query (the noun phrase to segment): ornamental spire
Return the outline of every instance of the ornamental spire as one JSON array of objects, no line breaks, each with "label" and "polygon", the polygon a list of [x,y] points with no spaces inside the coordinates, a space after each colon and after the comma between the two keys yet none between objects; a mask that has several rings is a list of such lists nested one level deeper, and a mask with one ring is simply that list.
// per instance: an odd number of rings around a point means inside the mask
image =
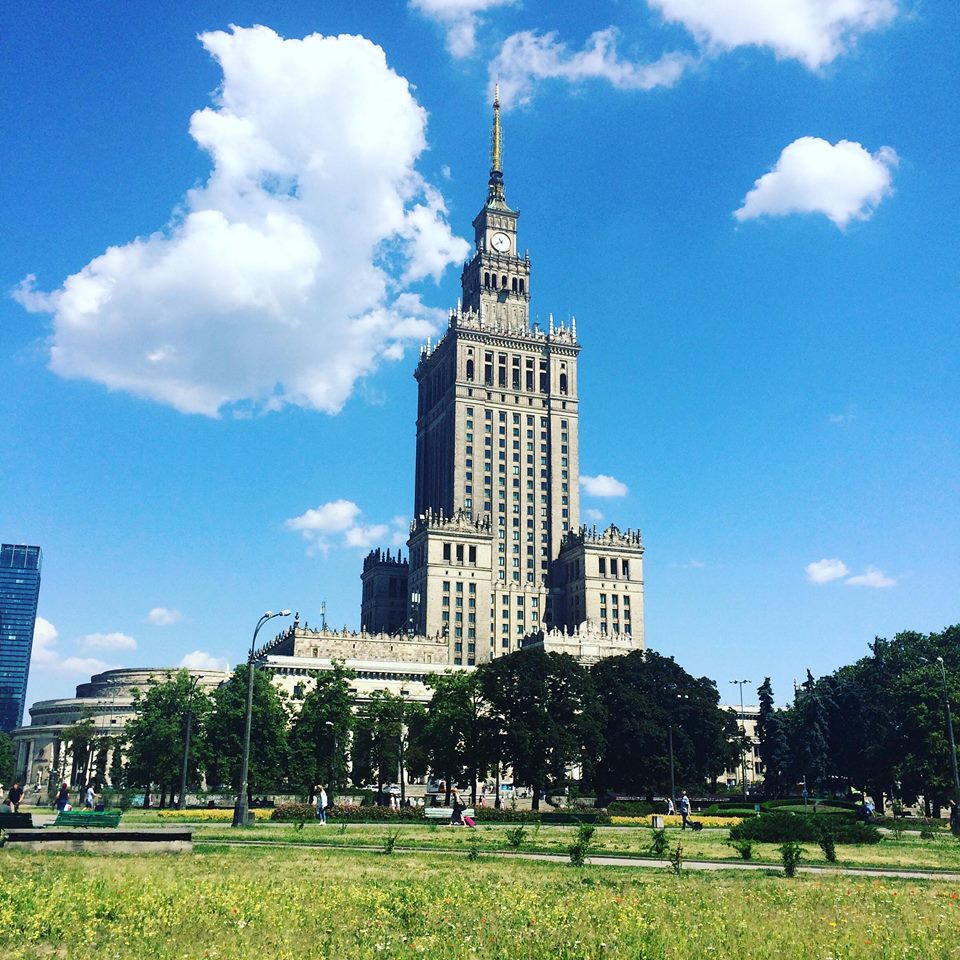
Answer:
[{"label": "ornamental spire", "polygon": [[502,156],[502,138],[500,120],[500,108],[499,83],[495,85],[495,97],[493,105],[493,122],[491,140],[491,165],[488,194],[488,202],[498,201],[505,203],[505,199],[503,183]]}]

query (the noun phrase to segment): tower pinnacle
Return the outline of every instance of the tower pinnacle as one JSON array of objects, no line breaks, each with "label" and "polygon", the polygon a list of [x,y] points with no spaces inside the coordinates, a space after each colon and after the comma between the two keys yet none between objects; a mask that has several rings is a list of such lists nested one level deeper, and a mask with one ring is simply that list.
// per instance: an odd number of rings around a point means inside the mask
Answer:
[{"label": "tower pinnacle", "polygon": [[499,82],[495,87],[495,97],[493,105],[493,122],[491,140],[491,163],[490,178],[488,184],[488,203],[495,202],[505,203],[505,198],[503,182],[502,157],[502,138],[500,120]]}]

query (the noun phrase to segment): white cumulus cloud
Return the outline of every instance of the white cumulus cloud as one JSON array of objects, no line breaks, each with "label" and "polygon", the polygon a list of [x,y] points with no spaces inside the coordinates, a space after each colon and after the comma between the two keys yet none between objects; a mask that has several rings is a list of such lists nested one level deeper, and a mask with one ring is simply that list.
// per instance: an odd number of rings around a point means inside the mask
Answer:
[{"label": "white cumulus cloud", "polygon": [[504,109],[530,102],[537,82],[548,79],[559,79],[572,83],[593,79],[603,79],[619,90],[643,90],[672,86],[694,60],[689,54],[670,52],[651,63],[641,63],[622,58],[617,51],[618,30],[611,27],[594,32],[587,40],[582,50],[573,52],[552,32],[522,31],[507,38],[489,68],[491,82],[499,81]]},{"label": "white cumulus cloud", "polygon": [[864,573],[850,577],[844,582],[848,585],[874,588],[886,588],[896,586],[896,580],[890,577],[874,566],[868,566]]},{"label": "white cumulus cloud", "polygon": [[808,581],[819,584],[828,582],[845,577],[850,572],[845,563],[837,558],[825,558],[818,561],[809,563],[805,568]]},{"label": "white cumulus cloud", "polygon": [[347,401],[357,381],[432,332],[442,313],[427,308],[404,285],[438,274],[467,255],[468,244],[450,233],[442,195],[418,174],[415,163],[426,147],[426,114],[414,98],[409,83],[390,69],[383,50],[363,37],[349,36],[284,39],[264,26],[203,33],[199,40],[224,71],[214,105],[194,112],[189,133],[213,160],[207,183],[191,190],[164,229],[108,249],[50,293],[36,291],[29,277],[14,295],[26,309],[53,313],[50,367],[64,377],[84,378],[172,406],[181,411],[216,416],[230,407],[238,414],[290,404],[335,413]]},{"label": "white cumulus cloud", "polygon": [[482,19],[479,14],[496,7],[500,7],[512,4],[517,0],[410,0],[410,7],[441,24],[446,30],[447,48],[452,55],[459,58],[471,55],[476,48],[476,31]]},{"label": "white cumulus cloud", "polygon": [[861,34],[886,26],[897,14],[896,0],[648,0],[649,5],[660,12],[666,21],[681,24],[709,51],[719,51],[753,45],[772,49],[779,58],[797,60],[813,70],[833,60],[852,46]]},{"label": "white cumulus cloud", "polygon": [[177,667],[198,670],[225,671],[229,670],[229,664],[226,659],[216,657],[204,651],[194,651],[184,655]]},{"label": "white cumulus cloud", "polygon": [[178,610],[161,607],[157,607],[150,610],[147,616],[148,621],[153,624],[162,626],[174,624],[182,619],[182,613]]},{"label": "white cumulus cloud", "polygon": [[31,669],[39,672],[71,674],[89,676],[110,669],[112,665],[97,658],[82,657],[74,655],[65,656],[58,648],[59,633],[56,627],[47,619],[38,615],[36,619],[31,654]]},{"label": "white cumulus cloud", "polygon": [[893,192],[891,171],[898,163],[897,152],[885,145],[873,155],[858,143],[842,140],[834,145],[820,138],[807,136],[796,140],[784,148],[773,170],[759,178],[734,215],[739,222],[766,216],[782,216],[795,213],[823,213],[842,231],[851,220],[867,220],[882,200]]},{"label": "white cumulus cloud", "polygon": [[583,512],[584,518],[594,523],[601,522],[603,519],[603,513],[599,509],[593,508],[586,508]]},{"label": "white cumulus cloud", "polygon": [[580,475],[580,485],[589,495],[602,498],[621,497],[626,496],[628,492],[627,486],[620,481],[611,476],[601,474],[594,476]]},{"label": "white cumulus cloud", "polygon": [[339,499],[308,510],[303,514],[285,521],[286,528],[300,532],[311,545],[311,551],[325,552],[330,549],[336,536],[340,536],[339,545],[354,548],[370,548],[378,545],[387,546],[399,546],[406,542],[408,522],[402,517],[393,517],[390,522],[368,524],[362,521],[362,509],[353,501]]},{"label": "white cumulus cloud", "polygon": [[134,649],[138,646],[135,638],[121,632],[112,632],[108,633],[93,633],[82,636],[78,640],[81,646],[88,648],[117,650],[122,649]]}]

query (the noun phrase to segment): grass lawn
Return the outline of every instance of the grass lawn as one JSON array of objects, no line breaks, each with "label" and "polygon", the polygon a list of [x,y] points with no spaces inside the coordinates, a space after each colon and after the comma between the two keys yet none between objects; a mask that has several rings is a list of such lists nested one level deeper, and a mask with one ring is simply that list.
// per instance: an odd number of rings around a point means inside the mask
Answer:
[{"label": "grass lawn", "polygon": [[[308,822],[299,830],[295,824],[261,824],[239,831],[223,825],[196,825],[193,838],[198,842],[245,839],[339,846],[383,846],[387,836],[399,830],[396,844],[398,848],[423,850],[440,849],[468,850],[475,841],[482,851],[511,850],[507,837],[510,827],[480,824],[475,831],[441,825],[331,824],[325,827]],[[889,835],[876,845],[837,845],[838,864],[848,866],[938,869],[960,872],[960,843],[945,832],[935,840],[921,840],[917,835],[909,834],[898,840]],[[740,857],[726,842],[727,830],[705,830],[699,833],[667,829],[667,837],[672,847],[682,843],[684,858],[740,862]],[[648,856],[652,831],[646,828],[598,827],[594,835],[593,853],[620,856]],[[570,826],[527,826],[519,851],[566,854],[575,833]],[[780,856],[777,843],[757,843],[753,859],[779,864]],[[804,864],[827,864],[826,858],[816,843],[804,843]]]},{"label": "grass lawn", "polygon": [[946,958],[960,956],[960,902],[956,883],[801,876],[792,880],[762,873],[674,874],[667,870],[641,873],[615,868],[576,868],[544,863],[325,850],[248,847],[146,858],[0,852],[0,950],[21,960],[54,957],[271,959],[454,958],[645,958],[695,960],[706,957],[741,958]]}]

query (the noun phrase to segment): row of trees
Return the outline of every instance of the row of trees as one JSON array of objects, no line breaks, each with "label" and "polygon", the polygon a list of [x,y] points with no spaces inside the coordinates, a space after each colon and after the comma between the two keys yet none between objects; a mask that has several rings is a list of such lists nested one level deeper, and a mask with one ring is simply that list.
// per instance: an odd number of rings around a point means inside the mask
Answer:
[{"label": "row of trees", "polygon": [[884,794],[902,803],[913,804],[922,796],[931,814],[956,792],[944,703],[956,703],[960,694],[960,626],[952,626],[939,633],[902,632],[890,640],[878,638],[870,645],[870,655],[816,680],[809,672],[789,708],[776,710],[769,678],[758,690],[761,705],[758,733],[767,791],[775,796],[794,791],[801,781],[810,785],[847,784],[871,794],[880,804]]},{"label": "row of trees", "polygon": [[[540,796],[567,785],[568,769],[579,767],[582,789],[652,796],[670,787],[669,732],[671,728],[676,784],[692,786],[713,780],[735,762],[740,746],[735,716],[719,708],[719,695],[712,679],[691,677],[672,659],[647,650],[604,660],[589,669],[567,655],[526,650],[465,672],[437,674],[428,679],[433,695],[426,705],[381,691],[359,706],[351,690],[352,673],[341,665],[315,675],[315,684],[295,709],[264,672],[255,671],[249,783],[251,795],[277,791],[309,793],[315,783],[334,781],[336,791],[348,784],[383,786],[397,781],[401,768],[415,778],[431,776],[469,785],[510,767],[516,783],[532,786],[536,806]],[[105,771],[112,785],[156,789],[162,804],[178,790],[183,760],[187,703],[191,704],[193,730],[188,759],[188,783],[197,784],[203,775],[211,788],[238,789],[248,668],[240,666],[230,681],[208,695],[194,689],[185,671],[138,694],[138,716],[125,727],[124,762]]]}]

